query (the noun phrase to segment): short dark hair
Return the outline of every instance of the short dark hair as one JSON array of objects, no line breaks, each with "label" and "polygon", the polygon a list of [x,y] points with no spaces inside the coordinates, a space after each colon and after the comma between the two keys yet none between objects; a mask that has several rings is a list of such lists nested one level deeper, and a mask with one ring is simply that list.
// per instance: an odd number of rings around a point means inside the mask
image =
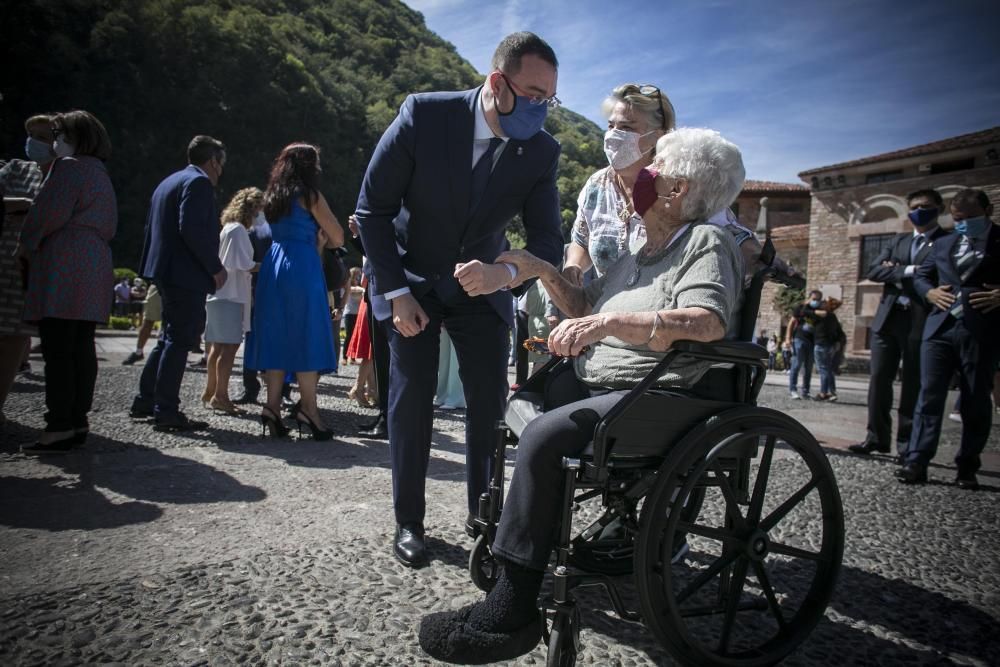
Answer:
[{"label": "short dark hair", "polygon": [[921,189],[908,194],[906,200],[908,204],[917,198],[926,197],[931,199],[939,207],[943,206],[943,200],[940,194],[935,189]]},{"label": "short dark hair", "polygon": [[990,201],[988,196],[983,190],[968,188],[957,193],[950,202],[950,206],[964,209],[976,204],[985,211],[990,205]]},{"label": "short dark hair", "polygon": [[817,289],[813,289],[809,291],[809,296],[811,297],[814,295],[818,295],[821,299],[823,295],[823,294],[821,290]]},{"label": "short dark hair", "polygon": [[52,119],[53,131],[60,131],[66,134],[67,142],[74,146],[74,155],[79,156],[83,155],[96,157],[103,161],[107,161],[111,155],[111,144],[109,136],[104,126],[95,116],[84,110],[75,110],[58,114]]},{"label": "short dark hair", "polygon": [[526,55],[535,55],[558,69],[558,61],[552,48],[542,39],[533,33],[529,32],[516,32],[507,36],[499,43],[492,57],[491,65],[493,69],[513,75],[520,71],[522,57]]},{"label": "short dark hair", "polygon": [[201,165],[214,158],[222,160],[226,151],[224,144],[220,141],[212,137],[205,135],[197,135],[191,141],[188,146],[187,153],[189,163],[193,165]]}]

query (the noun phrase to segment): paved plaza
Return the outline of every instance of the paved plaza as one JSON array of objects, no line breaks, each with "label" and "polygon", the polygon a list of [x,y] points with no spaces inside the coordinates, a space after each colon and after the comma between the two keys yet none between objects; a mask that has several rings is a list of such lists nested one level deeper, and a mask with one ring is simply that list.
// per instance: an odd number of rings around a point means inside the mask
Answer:
[{"label": "paved plaza", "polygon": [[[351,365],[321,380],[320,406],[337,439],[318,443],[306,438],[262,439],[256,410],[245,417],[218,416],[196,406],[206,376],[200,370],[186,373],[181,400],[190,416],[211,421],[210,431],[192,434],[159,433],[126,415],[142,366],[122,367],[121,361],[134,345],[132,335],[98,337],[101,364],[90,440],[81,450],[65,457],[33,458],[19,453],[42,425],[44,387],[39,358],[33,354],[33,373],[19,377],[5,409],[8,421],[0,435],[0,665],[65,664],[180,665],[275,664],[358,665],[433,665],[415,643],[419,619],[428,612],[458,607],[479,598],[466,569],[471,542],[463,530],[465,510],[463,412],[437,411],[427,493],[430,566],[413,572],[396,563],[390,552],[393,529],[388,443],[354,437],[358,425],[375,415],[345,398],[357,368]],[[1000,426],[994,424],[977,493],[957,489],[952,461],[961,426],[946,420],[941,449],[924,487],[897,484],[889,457],[863,458],[846,453],[847,445],[862,439],[865,420],[865,378],[841,378],[837,404],[790,400],[781,372],[769,377],[760,401],[805,423],[826,448],[843,496],[847,534],[843,566],[833,601],[812,636],[785,663],[791,665],[1000,665]],[[675,664],[644,626],[619,620],[602,594],[582,593],[582,665],[634,667]],[[541,646],[512,665],[544,665],[546,651]],[[779,496],[782,479],[771,478]]]}]

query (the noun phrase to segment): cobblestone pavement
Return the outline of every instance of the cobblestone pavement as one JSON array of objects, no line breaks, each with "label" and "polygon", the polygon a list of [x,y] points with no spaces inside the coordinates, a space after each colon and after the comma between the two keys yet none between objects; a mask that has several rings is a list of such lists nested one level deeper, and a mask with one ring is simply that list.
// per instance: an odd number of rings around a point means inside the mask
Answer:
[{"label": "cobblestone pavement", "polygon": [[[415,643],[416,626],[424,613],[459,606],[480,598],[466,571],[470,542],[462,530],[464,516],[463,413],[438,411],[428,485],[427,528],[432,565],[416,572],[400,566],[389,553],[392,530],[388,446],[384,442],[353,437],[357,425],[374,414],[346,400],[354,366],[321,380],[321,409],[340,435],[333,442],[261,439],[255,419],[213,415],[195,406],[205,375],[188,371],[181,400],[190,415],[211,420],[210,432],[191,435],[161,434],[126,414],[141,368],[119,365],[129,345],[104,344],[91,437],[83,449],[64,458],[34,459],[18,453],[42,424],[43,386],[40,372],[19,378],[5,410],[9,420],[0,438],[0,664],[252,664],[399,665],[432,664]],[[762,403],[791,414],[807,425],[826,446],[844,501],[847,535],[843,569],[830,607],[811,637],[786,662],[792,665],[996,665],[1000,659],[1000,464],[1000,427],[994,426],[979,493],[956,489],[950,460],[960,429],[948,422],[930,485],[914,488],[894,483],[889,458],[866,459],[845,454],[842,449],[864,430],[864,382],[843,381],[839,404],[790,401],[778,374],[764,390]],[[581,665],[673,665],[671,658],[643,626],[618,620],[601,594],[584,593]],[[546,651],[541,647],[512,664],[544,665]],[[777,494],[784,481],[772,477]]]}]

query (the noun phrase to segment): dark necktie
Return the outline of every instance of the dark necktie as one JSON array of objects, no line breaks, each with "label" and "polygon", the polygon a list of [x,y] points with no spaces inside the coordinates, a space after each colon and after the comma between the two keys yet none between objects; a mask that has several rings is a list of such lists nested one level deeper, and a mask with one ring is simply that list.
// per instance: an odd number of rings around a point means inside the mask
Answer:
[{"label": "dark necktie", "polygon": [[[955,264],[961,280],[964,283],[970,276],[974,267],[976,256],[973,240],[969,236],[962,235],[957,246],[955,257]],[[949,311],[954,317],[958,318],[962,317],[963,308],[960,287],[955,294],[958,297],[955,303]]]},{"label": "dark necktie", "polygon": [[478,206],[488,184],[493,165],[493,157],[496,150],[502,142],[502,139],[495,137],[490,139],[489,145],[487,149],[477,162],[472,171],[469,214],[473,213]]},{"label": "dark necktie", "polygon": [[911,265],[915,264],[918,257],[926,242],[926,237],[922,234],[918,234],[914,239],[911,246],[911,252],[910,263]]}]

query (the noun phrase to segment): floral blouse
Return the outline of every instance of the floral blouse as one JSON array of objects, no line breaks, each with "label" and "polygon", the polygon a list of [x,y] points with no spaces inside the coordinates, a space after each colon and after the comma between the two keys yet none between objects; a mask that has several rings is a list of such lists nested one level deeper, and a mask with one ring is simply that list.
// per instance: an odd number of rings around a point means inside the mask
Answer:
[{"label": "floral blouse", "polygon": [[630,214],[627,202],[615,185],[615,175],[610,167],[606,167],[589,176],[578,198],[578,212],[572,231],[572,241],[587,249],[598,275],[603,275],[621,257],[639,249],[645,242],[645,230],[641,217],[634,213]]}]

